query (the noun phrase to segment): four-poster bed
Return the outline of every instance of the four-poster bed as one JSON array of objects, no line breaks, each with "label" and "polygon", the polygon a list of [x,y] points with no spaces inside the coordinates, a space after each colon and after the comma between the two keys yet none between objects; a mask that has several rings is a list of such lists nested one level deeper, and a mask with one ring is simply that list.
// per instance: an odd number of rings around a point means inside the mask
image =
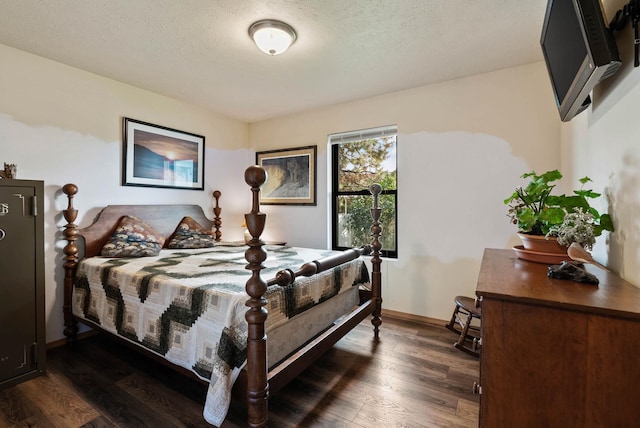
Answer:
[{"label": "four-poster bed", "polygon": [[[222,193],[215,191],[214,220],[209,220],[198,205],[110,205],[103,209],[93,224],[80,230],[75,223],[78,212],[72,205],[79,188],[71,183],[62,188],[68,199],[68,207],[62,212],[67,222],[63,234],[67,244],[64,248],[64,333],[71,341],[78,332],[77,322],[114,334],[153,357],[183,368],[192,376],[210,383],[204,410],[205,419],[214,424],[222,423],[230,401],[232,385],[234,400],[243,398],[246,403],[248,425],[254,427],[267,426],[267,396],[282,387],[370,314],[376,340],[381,323],[380,210],[375,203],[372,209],[372,244],[342,252],[265,245],[260,238],[265,228],[266,215],[260,212],[259,199],[260,186],[266,181],[266,172],[256,165],[245,170],[245,180],[252,191],[252,209],[244,218],[252,238],[246,246],[222,242],[219,200]],[[163,237],[174,237],[177,225],[187,217],[210,232],[215,244],[189,249],[169,249],[163,239],[158,244],[162,249],[157,256],[135,258],[99,257],[105,245],[120,229],[124,217],[135,218]],[[372,253],[370,277],[361,257]],[[371,190],[376,202],[381,189],[375,184]],[[309,337],[302,337],[299,331],[309,331]]]}]

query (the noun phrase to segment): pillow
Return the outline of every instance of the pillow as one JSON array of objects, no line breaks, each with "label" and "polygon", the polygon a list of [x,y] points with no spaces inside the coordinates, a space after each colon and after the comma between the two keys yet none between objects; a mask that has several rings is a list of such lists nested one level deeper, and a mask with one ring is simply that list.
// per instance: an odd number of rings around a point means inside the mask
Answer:
[{"label": "pillow", "polygon": [[215,243],[215,239],[212,232],[203,227],[189,216],[183,218],[178,226],[168,241],[167,248],[174,249],[193,249],[213,247]]},{"label": "pillow", "polygon": [[122,217],[109,241],[102,248],[101,255],[108,257],[132,257],[157,256],[160,252],[165,240],[159,233],[150,226],[134,216],[125,216]]}]

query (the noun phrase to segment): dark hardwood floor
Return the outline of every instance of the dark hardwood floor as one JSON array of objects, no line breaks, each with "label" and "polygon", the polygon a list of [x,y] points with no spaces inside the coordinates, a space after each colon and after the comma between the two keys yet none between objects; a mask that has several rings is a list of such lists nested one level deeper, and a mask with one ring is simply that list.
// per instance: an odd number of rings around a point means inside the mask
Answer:
[{"label": "dark hardwood floor", "polygon": [[[473,382],[479,378],[479,361],[452,347],[455,335],[443,327],[411,322],[384,317],[380,341],[374,344],[371,324],[367,319],[301,375],[269,400],[271,427],[478,427],[478,398],[471,393]],[[49,350],[47,356],[48,371],[46,375],[0,391],[0,427],[207,427],[201,413],[206,387],[136,353],[104,336],[97,335],[81,341],[72,347],[64,346]],[[232,410],[222,427],[229,428],[244,426],[244,417],[240,411]]]}]

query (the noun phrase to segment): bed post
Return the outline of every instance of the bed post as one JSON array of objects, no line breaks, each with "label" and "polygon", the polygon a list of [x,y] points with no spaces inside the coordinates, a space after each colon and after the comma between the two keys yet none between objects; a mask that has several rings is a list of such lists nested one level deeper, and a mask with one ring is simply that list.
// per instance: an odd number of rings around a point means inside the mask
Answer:
[{"label": "bed post", "polygon": [[260,212],[259,199],[260,188],[266,180],[266,171],[258,166],[250,166],[245,172],[245,181],[251,188],[253,198],[251,212],[245,215],[246,224],[252,238],[248,243],[249,248],[245,251],[245,257],[248,262],[246,268],[252,271],[251,277],[246,284],[246,291],[250,298],[246,304],[249,308],[245,316],[248,325],[247,342],[247,403],[248,423],[249,427],[265,427],[267,423],[268,413],[267,401],[268,397],[267,366],[265,324],[267,317],[266,300],[263,296],[267,289],[267,284],[260,276],[260,272],[264,267],[262,263],[266,260],[267,255],[263,248],[264,243],[260,238],[265,226],[266,215]]},{"label": "bed post", "polygon": [[214,216],[215,216],[213,221],[215,241],[220,242],[222,234],[220,230],[221,229],[222,221],[220,216],[221,212],[221,209],[219,205],[219,200],[221,196],[221,192],[217,190],[213,192],[213,196],[215,200],[215,205],[213,209]]},{"label": "bed post", "polygon": [[379,239],[382,231],[382,228],[379,222],[381,211],[378,205],[378,198],[382,190],[379,184],[375,183],[369,187],[370,192],[373,196],[373,207],[370,209],[373,222],[371,228],[373,254],[371,259],[372,267],[372,299],[374,304],[372,314],[372,318],[371,322],[374,327],[374,338],[379,339],[379,327],[382,323],[381,318],[382,292],[381,294],[381,263],[380,252],[382,245]]},{"label": "bed post", "polygon": [[64,280],[64,295],[63,304],[64,326],[65,324],[64,334],[69,340],[76,336],[78,329],[76,321],[73,319],[72,308],[72,300],[73,286],[76,268],[78,263],[78,249],[75,243],[78,237],[78,228],[75,222],[78,212],[73,206],[73,199],[79,188],[74,184],[68,183],[61,190],[67,195],[68,201],[68,207],[63,211],[63,215],[67,223],[63,232],[64,238],[68,242],[63,251],[65,256],[63,265],[65,273]]}]

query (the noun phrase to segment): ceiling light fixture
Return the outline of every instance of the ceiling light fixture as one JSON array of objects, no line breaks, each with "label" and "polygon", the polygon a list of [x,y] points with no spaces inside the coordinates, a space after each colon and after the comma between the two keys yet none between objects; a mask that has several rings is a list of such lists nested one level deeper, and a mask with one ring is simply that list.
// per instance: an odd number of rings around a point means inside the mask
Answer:
[{"label": "ceiling light fixture", "polygon": [[252,24],[249,28],[249,34],[259,49],[270,55],[278,55],[286,51],[290,45],[294,43],[297,37],[296,33],[292,27],[285,23],[280,21],[267,19],[258,21]]}]

